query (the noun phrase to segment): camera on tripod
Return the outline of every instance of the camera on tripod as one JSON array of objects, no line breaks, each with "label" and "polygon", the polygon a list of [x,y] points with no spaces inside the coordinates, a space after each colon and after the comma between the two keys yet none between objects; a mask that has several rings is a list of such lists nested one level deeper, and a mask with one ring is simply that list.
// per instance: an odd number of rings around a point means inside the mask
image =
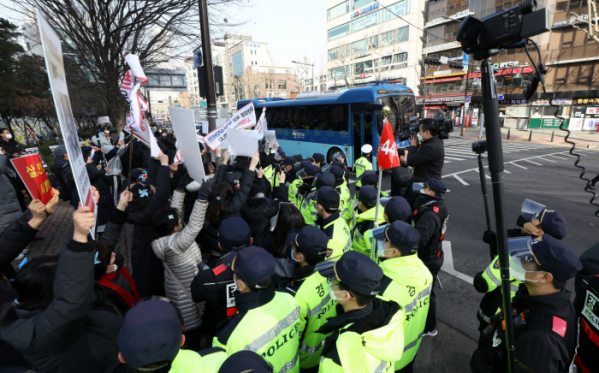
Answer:
[{"label": "camera on tripod", "polygon": [[477,154],[482,154],[486,152],[487,150],[487,141],[486,140],[484,141],[473,142],[472,145],[472,151]]},{"label": "camera on tripod", "polygon": [[461,44],[464,51],[468,54],[474,54],[474,59],[480,60],[495,54],[501,49],[507,47],[524,39],[550,31],[551,26],[547,8],[537,9],[537,0],[529,0],[524,3],[486,17],[480,20],[471,16],[466,17],[459,28],[456,38]]}]

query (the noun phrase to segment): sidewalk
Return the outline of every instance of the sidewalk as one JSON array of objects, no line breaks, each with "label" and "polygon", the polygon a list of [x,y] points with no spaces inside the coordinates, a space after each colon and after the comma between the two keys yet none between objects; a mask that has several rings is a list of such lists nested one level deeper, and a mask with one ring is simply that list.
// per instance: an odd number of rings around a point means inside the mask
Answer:
[{"label": "sidewalk", "polygon": [[[70,238],[68,236],[72,226],[72,217],[74,209],[68,202],[60,201],[54,208],[55,212],[48,217],[41,226],[37,236],[43,237],[43,240],[33,241],[26,247],[29,251],[26,257],[30,260],[36,257],[48,255],[57,255]],[[133,226],[129,224],[125,224],[115,251],[117,251],[125,257],[125,266],[131,273],[131,265],[130,261],[131,255],[131,238],[133,230]],[[21,260],[12,263],[18,265]]]},{"label": "sidewalk", "polygon": [[[571,146],[564,140],[567,133],[558,129],[554,131],[551,130],[522,130],[501,128],[502,140],[507,141],[532,143],[537,144],[546,144],[562,146]],[[584,148],[599,149],[599,133],[590,133],[579,131],[571,131],[569,140],[575,143],[577,147]],[[463,138],[478,140],[479,127],[466,128]],[[461,135],[462,127],[455,127],[451,137],[457,137]],[[485,140],[485,132],[484,130],[481,140]],[[529,142],[530,131],[532,131],[531,141]],[[552,136],[552,132],[554,132],[553,143],[551,140]],[[508,140],[508,132],[510,137]]]}]

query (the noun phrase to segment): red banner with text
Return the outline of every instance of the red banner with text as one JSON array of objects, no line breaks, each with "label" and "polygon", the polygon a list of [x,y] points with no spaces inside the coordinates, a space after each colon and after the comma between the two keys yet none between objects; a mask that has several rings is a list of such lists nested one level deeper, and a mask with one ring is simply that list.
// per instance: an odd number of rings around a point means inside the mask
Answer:
[{"label": "red banner with text", "polygon": [[386,118],[384,121],[384,127],[380,141],[379,145],[378,156],[378,166],[379,170],[382,170],[400,166],[400,162],[398,157],[398,153],[396,149],[396,144],[391,126]]},{"label": "red banner with text", "polygon": [[16,158],[10,160],[28,190],[30,196],[34,199],[41,200],[44,204],[48,203],[53,196],[51,184],[45,171],[39,154],[33,154]]}]

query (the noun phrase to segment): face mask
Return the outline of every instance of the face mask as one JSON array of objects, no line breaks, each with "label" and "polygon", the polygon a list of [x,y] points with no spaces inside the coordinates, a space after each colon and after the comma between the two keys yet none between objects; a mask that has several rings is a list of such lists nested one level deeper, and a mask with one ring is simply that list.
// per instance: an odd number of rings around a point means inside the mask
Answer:
[{"label": "face mask", "polygon": [[419,134],[417,134],[417,138],[420,143],[423,142],[423,137]]},{"label": "face mask", "polygon": [[522,267],[522,259],[513,256],[510,260],[510,275],[514,278],[521,281],[532,282],[541,282],[537,280],[526,279],[526,273],[544,273],[544,271],[528,271]]},{"label": "face mask", "polygon": [[[293,249],[292,248],[291,255],[291,259],[298,263],[304,260],[303,255],[298,253]],[[302,255],[302,259],[300,260],[296,259],[294,256],[294,254],[297,254]]]},{"label": "face mask", "polygon": [[117,265],[113,264],[108,266],[107,267],[106,273],[108,273],[106,274],[116,272],[118,268]]},{"label": "face mask", "polygon": [[390,251],[392,250],[390,249],[385,248],[384,244],[379,244],[377,247],[377,256],[380,258],[387,258],[385,252]]},{"label": "face mask", "polygon": [[6,139],[10,140],[11,138],[12,140],[12,135],[11,134],[7,134],[6,137]]},{"label": "face mask", "polygon": [[[345,299],[347,292],[348,291],[337,291],[333,290],[331,281],[328,285],[329,287],[329,294],[332,300],[333,299],[335,301],[342,301]],[[341,297],[337,297],[336,294],[338,293],[342,293],[344,295]]]}]

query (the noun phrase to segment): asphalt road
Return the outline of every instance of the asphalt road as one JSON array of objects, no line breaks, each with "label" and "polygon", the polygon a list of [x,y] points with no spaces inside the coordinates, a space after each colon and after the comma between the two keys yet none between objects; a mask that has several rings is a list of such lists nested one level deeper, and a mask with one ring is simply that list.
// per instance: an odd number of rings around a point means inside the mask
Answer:
[{"label": "asphalt road", "polygon": [[[469,363],[472,352],[476,349],[478,337],[476,313],[483,295],[475,291],[469,279],[490,264],[489,247],[481,239],[486,227],[486,222],[478,168],[477,156],[471,151],[471,141],[455,136],[445,141],[446,159],[443,171],[443,179],[449,190],[444,197],[450,216],[445,241],[450,243],[455,272],[442,270],[439,275],[443,289],[437,288],[437,336],[424,338],[416,360],[415,372],[470,372]],[[590,194],[584,192],[585,183],[578,178],[580,171],[574,167],[575,158],[566,154],[570,148],[546,144],[518,143],[503,141],[505,171],[503,176],[505,200],[505,211],[508,228],[514,227],[524,199],[529,198],[563,214],[568,224],[568,231],[564,241],[579,255],[599,240],[599,219],[593,215],[597,209],[589,204]],[[599,154],[597,150],[581,149],[581,165],[587,168],[589,180],[599,173]],[[495,230],[493,215],[493,199],[489,174],[487,169],[487,189],[492,229]],[[390,190],[390,176],[384,174],[382,190]],[[573,292],[573,281],[569,282],[568,289]],[[446,250],[445,266],[448,264],[448,254]],[[484,164],[488,165],[484,155]]]}]

